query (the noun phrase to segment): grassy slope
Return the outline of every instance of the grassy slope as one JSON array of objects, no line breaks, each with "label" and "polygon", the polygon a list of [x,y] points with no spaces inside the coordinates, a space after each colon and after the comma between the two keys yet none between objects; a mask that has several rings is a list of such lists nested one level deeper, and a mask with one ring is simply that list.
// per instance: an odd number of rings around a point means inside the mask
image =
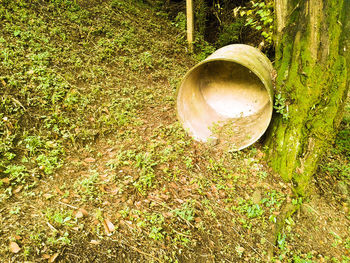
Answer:
[{"label": "grassy slope", "polygon": [[[48,259],[65,262],[163,261],[169,262],[234,261],[264,262],[271,230],[282,203],[288,201],[289,187],[271,174],[264,166],[262,152],[254,147],[238,153],[223,153],[194,142],[187,136],[175,118],[175,89],[184,74],[195,62],[187,55],[183,41],[184,33],[176,29],[159,13],[136,1],[71,1],[67,0],[45,1],[0,1],[0,117],[2,121],[0,125],[0,258],[17,262],[26,260],[37,261]],[[282,261],[310,257],[315,259],[336,257],[340,259],[348,253],[347,218],[337,208],[323,207],[321,220],[336,216],[342,224],[330,223],[325,231],[315,232],[309,244],[304,244],[303,230],[298,236],[287,229],[279,240],[279,249],[275,248],[276,254]],[[320,233],[332,243],[338,242],[330,249],[317,243]],[[301,230],[313,219],[307,210],[304,215],[305,221],[297,230]],[[22,249],[17,253],[8,252],[11,240]],[[336,153],[342,165],[348,165],[340,151]],[[339,148],[348,147],[346,141]]]}]

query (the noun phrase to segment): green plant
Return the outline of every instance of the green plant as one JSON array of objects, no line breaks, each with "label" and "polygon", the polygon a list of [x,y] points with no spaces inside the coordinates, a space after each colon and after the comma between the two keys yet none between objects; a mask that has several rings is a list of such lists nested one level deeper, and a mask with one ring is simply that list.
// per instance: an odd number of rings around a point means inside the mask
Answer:
[{"label": "green plant", "polygon": [[181,208],[180,208],[173,210],[173,213],[183,219],[190,222],[194,220],[194,206],[193,208],[194,203],[190,201],[187,202],[182,204]]},{"label": "green plant", "polygon": [[11,185],[22,184],[26,183],[27,178],[29,178],[29,174],[26,167],[22,165],[9,165],[5,168],[7,169],[3,172],[8,175],[9,175],[9,180],[11,183]]},{"label": "green plant", "polygon": [[[348,160],[350,160],[350,125],[349,126],[349,127],[345,127],[345,129],[341,130],[338,134],[335,141],[336,145],[336,149],[340,152],[344,154]],[[349,123],[350,124],[350,121]]]},{"label": "green plant", "polygon": [[186,31],[186,16],[183,12],[179,12],[175,18],[175,22],[173,23],[175,26],[176,27],[183,31]]},{"label": "green plant", "polygon": [[101,195],[101,191],[99,190],[98,186],[100,183],[99,174],[96,170],[92,170],[89,177],[82,180],[78,181],[75,183],[75,187],[76,187],[83,197],[83,199],[92,200],[97,200],[100,195]]},{"label": "green plant", "polygon": [[277,113],[281,114],[284,120],[288,120],[289,118],[288,106],[286,102],[286,100],[281,94],[277,94],[275,97],[274,109],[275,109]]},{"label": "green plant", "polygon": [[187,169],[192,169],[193,167],[193,162],[192,158],[191,158],[187,156],[185,156],[184,159],[185,164]]},{"label": "green plant", "polygon": [[240,6],[234,9],[234,13],[237,18],[238,16],[245,17],[246,22],[244,26],[248,26],[253,29],[259,32],[264,38],[267,44],[272,44],[274,13],[274,2],[270,0],[258,0],[254,1],[250,1],[250,7],[242,7]]},{"label": "green plant", "polygon": [[237,207],[233,207],[233,209],[237,210],[241,213],[246,215],[247,217],[251,219],[261,216],[264,212],[263,208],[258,204],[252,204],[254,203],[250,200],[245,200],[241,198],[240,198],[238,202],[238,206]]},{"label": "green plant", "polygon": [[279,248],[279,249],[284,250],[285,250],[286,246],[286,235],[283,233],[279,232],[277,238],[277,244]]},{"label": "green plant", "polygon": [[202,36],[196,36],[194,43],[195,57],[195,58],[197,61],[201,61],[208,57],[210,55],[215,51],[215,47],[214,47],[206,41],[204,40]]},{"label": "green plant", "polygon": [[10,210],[10,214],[16,214],[16,215],[20,213],[21,207],[16,207],[18,206],[14,207]]},{"label": "green plant", "polygon": [[48,243],[54,245],[67,245],[71,243],[71,240],[69,238],[69,233],[65,231],[63,235],[61,235],[56,231],[55,230],[47,240]]},{"label": "green plant", "polygon": [[222,25],[220,33],[217,41],[217,45],[220,47],[225,46],[229,44],[238,43],[240,39],[241,35],[242,28],[243,28],[245,23],[245,19],[241,17],[237,17],[234,21],[230,23],[226,23]]},{"label": "green plant", "polygon": [[58,210],[54,210],[49,208],[45,211],[45,215],[49,222],[58,228],[62,226],[66,226],[71,227],[75,222],[73,217],[72,216],[72,211],[70,210],[64,210],[62,209]]},{"label": "green plant", "polygon": [[155,177],[154,169],[153,168],[157,163],[156,161],[152,159],[153,156],[149,153],[140,153],[135,156],[135,166],[139,169],[140,173],[138,180],[134,182],[134,186],[142,193],[144,194],[147,188],[153,187],[152,186],[154,177]]}]

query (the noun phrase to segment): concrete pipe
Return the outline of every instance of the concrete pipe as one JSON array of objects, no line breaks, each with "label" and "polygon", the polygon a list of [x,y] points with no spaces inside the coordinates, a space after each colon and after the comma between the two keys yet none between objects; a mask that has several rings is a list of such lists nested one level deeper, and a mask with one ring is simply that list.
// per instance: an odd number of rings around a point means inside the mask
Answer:
[{"label": "concrete pipe", "polygon": [[271,120],[273,108],[273,94],[271,74],[273,67],[268,58],[256,48],[240,44],[226,46],[217,50],[211,55],[188,71],[179,87],[177,95],[177,111],[178,117],[183,126],[195,140],[213,143],[229,150],[239,150],[248,147],[259,139],[267,129]]}]

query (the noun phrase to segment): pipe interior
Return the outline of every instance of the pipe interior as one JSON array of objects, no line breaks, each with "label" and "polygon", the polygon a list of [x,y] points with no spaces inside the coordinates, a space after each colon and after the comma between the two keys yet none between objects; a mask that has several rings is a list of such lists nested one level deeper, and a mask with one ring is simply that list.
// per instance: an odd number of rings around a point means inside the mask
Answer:
[{"label": "pipe interior", "polygon": [[267,90],[259,78],[251,71],[247,68],[237,63],[226,61],[210,61],[195,68],[188,74],[180,89],[178,99],[178,113],[186,130],[187,128],[192,136],[199,141],[206,141],[210,138],[223,136],[215,132],[214,127],[223,127],[230,121],[230,128],[226,129],[232,132],[231,136],[226,136],[225,141],[231,137],[231,143],[237,144],[237,147],[250,142],[261,136],[261,131],[265,131],[270,120],[272,107]]}]

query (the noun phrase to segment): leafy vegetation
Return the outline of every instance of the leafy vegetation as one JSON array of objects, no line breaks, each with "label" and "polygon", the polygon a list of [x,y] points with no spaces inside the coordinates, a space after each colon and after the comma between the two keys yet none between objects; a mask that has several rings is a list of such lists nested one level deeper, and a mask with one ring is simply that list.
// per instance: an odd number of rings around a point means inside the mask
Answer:
[{"label": "leafy vegetation", "polygon": [[[139,1],[118,0],[108,1],[53,0],[47,1],[5,1],[0,3],[0,164],[0,257],[2,261],[23,262],[27,261],[72,262],[90,261],[121,262],[167,262],[232,261],[265,262],[270,248],[270,235],[283,203],[291,201],[291,187],[283,182],[266,167],[260,144],[240,152],[222,152],[193,141],[175,118],[176,89],[187,70],[214,49],[200,37],[196,40],[194,56],[186,53],[183,14],[171,22],[166,19],[166,15]],[[345,260],[350,247],[345,224],[337,224],[346,222],[346,197],[325,208],[325,213],[313,218],[315,208],[320,213],[320,203],[312,203],[300,215],[306,219],[295,233],[287,226],[274,248],[274,261],[304,262],[322,260]],[[321,172],[347,183],[349,178],[342,167],[348,165],[344,160],[348,147],[347,132],[349,118],[346,114],[342,131],[337,140],[333,155],[340,166],[335,169],[331,162],[327,162],[327,169]],[[322,227],[311,236],[302,228],[311,223],[316,222]],[[330,243],[320,244],[320,232]],[[293,218],[288,218],[289,223],[295,230]],[[327,232],[322,232],[327,220]]]}]

